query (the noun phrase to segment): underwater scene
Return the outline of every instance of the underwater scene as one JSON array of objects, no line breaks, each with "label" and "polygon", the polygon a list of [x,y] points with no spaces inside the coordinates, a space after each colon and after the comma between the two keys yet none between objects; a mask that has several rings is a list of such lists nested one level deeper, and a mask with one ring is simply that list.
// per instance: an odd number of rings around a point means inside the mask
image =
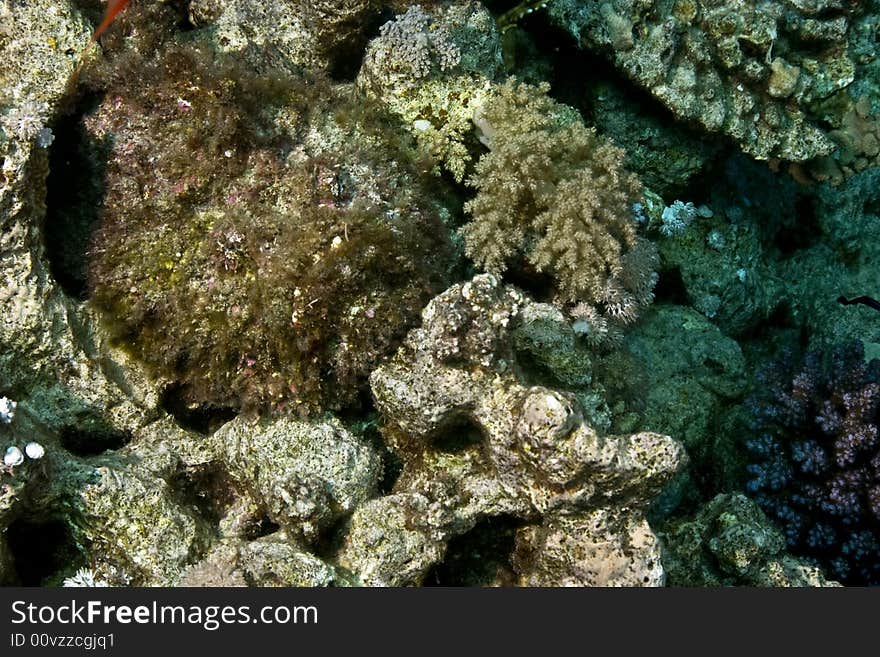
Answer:
[{"label": "underwater scene", "polygon": [[0,0],[0,584],[8,586],[524,586],[814,587],[880,585],[880,0],[274,0]]}]

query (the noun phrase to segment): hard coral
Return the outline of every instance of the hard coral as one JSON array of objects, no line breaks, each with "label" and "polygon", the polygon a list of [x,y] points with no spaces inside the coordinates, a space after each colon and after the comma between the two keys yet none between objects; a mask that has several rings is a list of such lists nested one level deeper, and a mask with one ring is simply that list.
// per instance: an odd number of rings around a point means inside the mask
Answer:
[{"label": "hard coral", "polygon": [[501,72],[502,62],[498,32],[492,16],[479,2],[467,2],[432,8],[430,12],[416,5],[382,26],[379,35],[369,43],[356,83],[360,93],[383,104],[391,114],[397,115],[414,137],[419,148],[435,164],[434,171],[438,175],[443,167],[459,182],[463,180],[480,145],[474,136],[472,119],[476,109],[482,105],[490,84]]},{"label": "hard coral", "polygon": [[859,3],[828,0],[817,2],[701,0],[613,0],[585,3],[578,0],[558,0],[547,7],[552,19],[579,41],[580,45],[608,55],[618,69],[655,96],[680,119],[696,121],[710,131],[729,135],[746,153],[758,159],[777,158],[794,162],[829,154],[836,147],[822,128],[822,112],[813,113],[813,104],[852,84],[856,69],[848,51],[849,32]]},{"label": "hard coral", "polygon": [[635,320],[640,307],[650,304],[655,280],[656,252],[652,244],[637,236],[632,206],[642,192],[638,179],[622,167],[624,152],[583,125],[572,110],[547,98],[548,86],[536,87],[510,80],[495,93],[473,119],[490,151],[481,158],[469,183],[478,190],[476,197],[464,206],[474,219],[462,229],[468,255],[481,267],[498,275],[524,256],[535,270],[551,274],[562,302],[584,303],[599,309],[601,314],[623,324]]},{"label": "hard coral", "polygon": [[117,69],[105,87],[105,101],[86,121],[93,133],[111,143],[103,224],[93,241],[91,270],[92,303],[100,308],[114,331],[157,373],[182,385],[188,402],[257,410],[293,410],[301,413],[354,401],[379,357],[393,349],[429,296],[445,283],[449,252],[445,228],[425,195],[405,143],[365,107],[346,104],[329,85],[282,73],[261,77],[191,45],[170,48],[140,65],[136,80],[124,84]]},{"label": "hard coral", "polygon": [[799,365],[790,357],[765,369],[760,378],[763,390],[748,401],[760,433],[745,444],[753,460],[747,469],[751,477],[746,487],[766,513],[781,525],[791,551],[811,557],[828,569],[830,575],[846,584],[880,584],[880,391],[880,359],[865,363],[862,343],[856,342],[834,348],[827,367],[823,367],[823,353],[811,351]]}]

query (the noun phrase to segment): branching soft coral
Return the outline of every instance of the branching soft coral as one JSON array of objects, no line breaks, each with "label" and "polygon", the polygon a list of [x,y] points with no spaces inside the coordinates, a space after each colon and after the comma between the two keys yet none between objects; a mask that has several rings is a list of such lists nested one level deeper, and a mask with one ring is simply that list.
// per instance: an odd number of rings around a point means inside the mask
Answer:
[{"label": "branching soft coral", "polygon": [[534,87],[511,79],[495,93],[473,119],[490,151],[480,159],[469,183],[478,190],[476,197],[464,206],[474,219],[462,229],[468,255],[481,267],[498,275],[524,256],[535,270],[553,275],[562,302],[587,304],[598,309],[599,315],[624,324],[635,320],[639,308],[650,303],[655,280],[656,252],[652,244],[637,237],[631,207],[642,191],[638,179],[623,168],[624,152],[582,124],[574,111],[546,97],[548,86]]}]

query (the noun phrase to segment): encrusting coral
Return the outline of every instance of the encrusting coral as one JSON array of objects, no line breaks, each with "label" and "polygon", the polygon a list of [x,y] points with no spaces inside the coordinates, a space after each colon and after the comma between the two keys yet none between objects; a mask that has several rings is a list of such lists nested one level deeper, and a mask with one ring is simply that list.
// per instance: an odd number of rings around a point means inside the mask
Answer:
[{"label": "encrusting coral", "polygon": [[464,206],[474,219],[461,229],[468,255],[483,269],[498,275],[511,267],[521,267],[523,258],[534,271],[552,275],[561,304],[580,304],[576,314],[596,322],[609,320],[623,325],[634,321],[640,309],[652,302],[657,256],[653,244],[637,236],[633,208],[642,191],[637,177],[623,168],[623,151],[582,124],[573,110],[548,98],[546,85],[537,87],[511,79],[495,91],[473,118],[482,140],[490,150],[481,157],[469,182],[478,194]]},{"label": "encrusting coral", "polygon": [[665,0],[657,3],[640,0],[611,0],[585,3],[578,0],[560,0],[547,5],[552,20],[576,37],[580,45],[608,55],[617,68],[660,100],[680,119],[698,122],[709,131],[727,134],[748,154],[759,159],[777,158],[788,161],[802,161],[831,153],[836,146],[822,128],[822,116],[813,114],[811,106],[852,84],[856,70],[847,48],[848,32],[858,4],[825,0],[817,2],[731,2],[724,0]]},{"label": "encrusting coral", "polygon": [[383,104],[414,137],[419,148],[434,164],[434,174],[446,169],[458,183],[464,179],[479,148],[474,132],[472,119],[476,109],[482,105],[493,81],[502,73],[502,61],[498,32],[492,16],[480,3],[471,1],[445,6],[431,7],[429,11],[416,4],[381,27],[379,35],[369,43],[356,83],[358,90],[364,97]]}]

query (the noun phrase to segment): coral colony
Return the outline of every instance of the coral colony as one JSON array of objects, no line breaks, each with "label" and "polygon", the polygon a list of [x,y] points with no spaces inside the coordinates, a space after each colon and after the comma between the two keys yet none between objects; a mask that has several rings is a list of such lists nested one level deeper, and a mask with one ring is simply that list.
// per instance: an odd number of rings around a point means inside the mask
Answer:
[{"label": "coral colony", "polygon": [[800,364],[792,359],[769,366],[760,376],[761,390],[748,401],[756,420],[757,435],[745,443],[753,461],[747,468],[750,478],[745,487],[769,516],[781,524],[789,548],[819,561],[836,578],[847,583],[880,584],[880,409],[880,359],[866,363],[860,341],[835,348],[825,368],[819,351],[808,354]]},{"label": "coral colony", "polygon": [[0,584],[64,586],[417,586],[427,584],[485,586],[808,586],[880,584],[880,239],[880,1],[531,0],[502,8],[472,0],[400,2],[322,0],[63,3],[0,3],[0,537]]}]

